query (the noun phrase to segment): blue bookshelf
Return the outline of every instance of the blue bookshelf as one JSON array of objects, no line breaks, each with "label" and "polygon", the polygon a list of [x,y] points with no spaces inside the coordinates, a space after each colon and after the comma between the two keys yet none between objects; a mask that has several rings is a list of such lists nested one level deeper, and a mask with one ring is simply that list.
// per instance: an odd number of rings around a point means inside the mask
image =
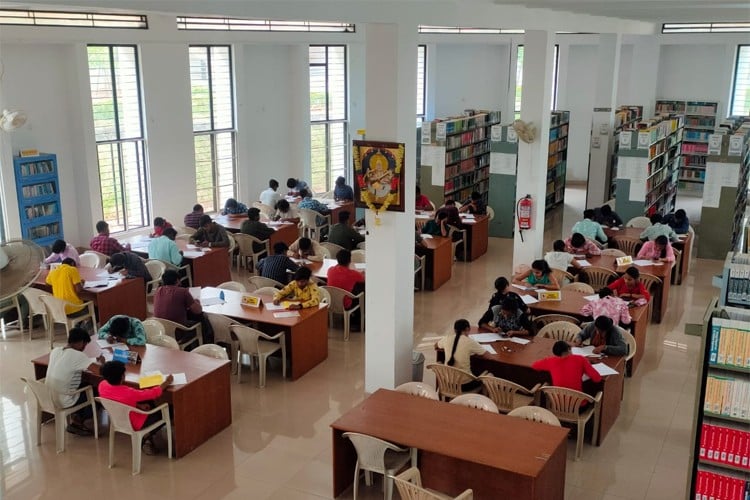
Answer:
[{"label": "blue bookshelf", "polygon": [[56,155],[52,154],[43,154],[32,157],[14,157],[14,167],[22,237],[33,241],[42,247],[50,245],[57,239],[64,239],[58,176],[58,169]]}]

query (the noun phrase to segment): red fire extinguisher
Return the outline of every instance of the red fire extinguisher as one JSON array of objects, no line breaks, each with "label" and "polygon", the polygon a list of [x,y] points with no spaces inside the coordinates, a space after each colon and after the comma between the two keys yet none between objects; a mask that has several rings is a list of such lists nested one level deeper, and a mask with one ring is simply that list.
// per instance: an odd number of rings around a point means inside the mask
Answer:
[{"label": "red fire extinguisher", "polygon": [[516,210],[519,232],[522,242],[523,240],[523,230],[531,229],[532,225],[531,213],[533,204],[531,195],[527,194],[526,196],[518,200]]}]

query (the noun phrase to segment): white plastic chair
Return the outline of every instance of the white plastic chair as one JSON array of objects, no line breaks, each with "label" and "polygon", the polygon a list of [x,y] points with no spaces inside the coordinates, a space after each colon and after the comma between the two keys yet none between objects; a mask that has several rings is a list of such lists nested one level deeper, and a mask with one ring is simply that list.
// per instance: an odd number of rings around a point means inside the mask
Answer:
[{"label": "white plastic chair", "polygon": [[143,326],[146,334],[146,342],[151,344],[150,340],[159,336],[165,335],[165,329],[163,324],[153,318],[149,318],[141,322]]},{"label": "white plastic chair", "polygon": [[[190,264],[187,264],[180,266],[175,265],[170,262],[161,261],[164,265],[166,270],[172,270],[178,272],[180,276],[179,282],[187,284],[188,287],[192,287],[193,280],[192,279],[192,270]],[[184,275],[182,274],[184,271]]]},{"label": "white plastic chair", "polygon": [[249,276],[249,282],[255,286],[257,290],[266,287],[271,287],[279,289],[283,288],[284,286],[283,284],[273,279],[260,276]]},{"label": "white plastic chair", "polygon": [[98,440],[98,422],[93,390],[92,386],[85,386],[71,393],[70,396],[77,396],[81,393],[85,393],[87,398],[83,403],[66,408],[59,407],[55,399],[55,395],[53,390],[45,384],[45,379],[35,380],[22,377],[20,378],[29,388],[33,394],[37,403],[36,426],[36,444],[38,447],[41,443],[41,430],[43,413],[53,414],[55,420],[56,448],[57,453],[61,453],[65,451],[65,436],[68,416],[90,405],[93,412],[94,435]]},{"label": "white plastic chair", "polygon": [[83,252],[79,257],[80,266],[88,268],[103,268],[106,264],[99,256],[91,252]]},{"label": "white plastic chair", "polygon": [[414,268],[415,280],[418,273],[420,276],[420,286],[419,290],[423,291],[425,290],[426,266],[426,256],[421,256],[414,254]]},{"label": "white plastic chair", "polygon": [[238,383],[241,383],[242,354],[248,354],[253,358],[257,357],[259,364],[259,388],[265,387],[266,377],[266,365],[268,357],[275,352],[280,350],[282,359],[282,375],[286,379],[286,368],[287,362],[285,340],[285,333],[281,332],[273,336],[270,336],[258,330],[242,325],[232,325],[230,328],[231,332],[236,336],[239,342],[239,346],[237,366],[237,373]]},{"label": "white plastic chair", "polygon": [[488,205],[486,208],[486,214],[488,215],[489,219],[489,221],[491,221],[495,218],[495,214],[494,209],[490,206]]},{"label": "white plastic chair", "polygon": [[16,309],[17,315],[17,327],[23,336],[23,319],[21,307],[18,299],[19,293],[8,298],[10,302],[9,304],[5,306],[0,308],[0,313],[11,310]]},{"label": "white plastic chair", "polygon": [[383,475],[385,488],[384,495],[385,500],[392,500],[393,482],[392,476],[409,462],[416,468],[416,453],[407,448],[401,448],[389,442],[363,434],[351,432],[347,432],[342,435],[350,439],[357,453],[357,458],[354,475],[353,498],[356,500],[358,495],[358,487],[360,471],[365,470],[366,485],[370,486],[372,482],[371,471]]},{"label": "white plastic chair", "polygon": [[[322,230],[330,226],[330,215],[325,215],[310,209],[301,208],[303,209],[299,209],[300,221],[300,227],[302,235],[307,237],[316,241],[320,241]],[[318,217],[324,220],[323,224],[318,225]]]},{"label": "white plastic chair", "polygon": [[[364,291],[356,295],[337,287],[328,286],[318,287],[325,289],[330,294],[329,312],[329,316],[336,314],[342,315],[344,319],[344,340],[349,340],[350,328],[350,320],[352,313],[358,309],[360,310],[360,331],[364,331]],[[344,305],[344,300],[345,296],[351,299],[359,299],[358,303],[350,309],[346,309]]]},{"label": "white plastic chair", "polygon": [[[89,254],[94,255],[98,258],[96,268],[105,268],[109,260],[109,256],[105,254],[90,249],[79,255],[79,260],[81,256]],[[83,263],[83,260],[81,260],[81,265],[85,267]]]},{"label": "white plastic chair", "polygon": [[[172,338],[177,341],[180,349],[183,350],[187,347],[195,343],[199,346],[203,344],[203,340],[201,323],[197,322],[193,325],[189,327],[163,318],[154,318],[152,319],[162,324],[165,331],[164,335]],[[176,331],[177,329],[187,332],[193,332],[196,336],[193,338],[188,338],[182,341],[177,340],[176,335]]]},{"label": "white plastic chair", "polygon": [[548,338],[556,340],[563,340],[567,342],[574,342],[577,335],[581,330],[581,327],[573,323],[566,321],[554,321],[545,325],[538,331],[537,335],[541,338]]},{"label": "white plastic chair", "polygon": [[272,295],[277,292],[279,291],[279,289],[275,287],[265,286],[255,290],[253,293],[259,295]]},{"label": "white plastic chair", "polygon": [[185,226],[180,226],[175,228],[178,233],[181,234],[192,235],[196,233],[197,231],[196,229],[191,227]]},{"label": "white plastic chair", "polygon": [[469,372],[451,366],[437,363],[428,365],[426,368],[434,372],[437,380],[437,387],[440,398],[446,401],[465,393],[477,393],[481,392],[482,386],[481,385],[469,391],[463,391],[462,385],[479,379]]},{"label": "white plastic chair", "polygon": [[482,382],[486,394],[496,405],[499,411],[503,413],[507,413],[518,407],[529,405],[535,400],[536,392],[542,385],[538,384],[529,390],[522,386],[511,381],[489,375],[483,375],[477,378]]},{"label": "white plastic chair", "polygon": [[508,413],[508,416],[522,418],[529,421],[561,427],[561,423],[554,413],[544,408],[537,406],[523,406],[518,408],[517,408]]},{"label": "white plastic chair", "polygon": [[152,279],[146,283],[146,295],[147,299],[155,294],[156,290],[161,284],[162,276],[166,269],[164,262],[154,259],[149,259],[144,263]]},{"label": "white plastic chair", "polygon": [[[459,245],[463,244],[463,261],[467,262],[468,258],[467,235],[467,231],[449,225],[449,232],[448,236],[452,241],[452,252],[453,260],[456,261],[456,252]],[[461,233],[461,238],[457,240],[454,239],[454,233]]]},{"label": "white plastic chair", "polygon": [[259,202],[254,202],[252,206],[259,209],[262,216],[264,216],[268,219],[272,219],[275,214],[275,208],[263,203]]},{"label": "white plastic chair", "polygon": [[29,337],[31,340],[31,334],[34,316],[38,315],[42,315],[45,332],[48,330],[48,319],[46,309],[40,298],[41,295],[52,296],[49,293],[35,288],[26,288],[22,293],[28,303],[29,311],[28,319],[29,321]]},{"label": "white plastic chair", "polygon": [[393,480],[401,497],[402,500],[473,500],[473,489],[467,489],[455,497],[450,496],[422,487],[421,477],[419,469],[415,467],[411,467],[397,476],[393,476]]},{"label": "white plastic chair", "polygon": [[214,335],[214,342],[221,343],[229,345],[230,349],[230,360],[232,364],[232,373],[234,373],[236,368],[237,353],[239,346],[238,340],[231,332],[231,326],[239,323],[229,317],[215,313],[204,312],[204,314],[211,325]]},{"label": "white plastic chair", "polygon": [[604,256],[612,256],[618,258],[627,256],[627,254],[623,251],[619,249],[613,248],[606,248],[601,251],[601,255]]},{"label": "white plastic chair", "polygon": [[176,350],[180,350],[180,346],[176,339],[169,336],[165,334],[153,336],[147,340],[147,344],[149,344],[167,348]]},{"label": "white plastic chair", "polygon": [[[637,346],[636,341],[633,335],[629,331],[619,330],[625,342],[628,346],[628,352],[624,359],[626,363],[632,359],[633,359],[636,354],[637,350]],[[632,376],[630,370],[626,370],[626,376]]]},{"label": "white plastic chair", "polygon": [[[109,453],[108,464],[109,468],[114,467],[114,453],[115,433],[119,432],[130,436],[132,448],[132,475],[139,474],[141,470],[142,440],[147,434],[165,424],[168,447],[168,457],[172,459],[172,437],[171,422],[168,403],[164,403],[149,411],[145,411],[105,398],[97,397],[96,401],[102,404],[109,416],[110,421],[109,438]],[[143,415],[161,413],[161,419],[149,426],[136,431],[132,427],[129,416],[131,412]]]},{"label": "white plastic chair", "polygon": [[229,281],[221,283],[216,287],[220,289],[228,290],[245,293],[247,291],[245,286],[241,283],[236,281]]},{"label": "white plastic chair", "polygon": [[331,296],[327,289],[326,291],[323,286],[319,286],[318,289],[320,297],[320,304],[324,304],[328,306],[330,306],[331,302]]},{"label": "white plastic chair", "polygon": [[[64,301],[51,295],[40,295],[39,298],[44,305],[47,317],[47,332],[50,343],[50,350],[54,345],[54,324],[64,324],[66,331],[66,339],[70,329],[76,324],[87,319],[91,319],[93,325],[97,325],[94,303],[89,301],[79,305]],[[65,311],[65,306],[81,307],[88,310],[85,314],[72,318],[68,317]]]},{"label": "white plastic chair", "polygon": [[229,356],[224,348],[218,345],[214,344],[203,344],[192,351],[193,353],[203,355],[212,358],[224,360],[229,360]]},{"label": "white plastic chair", "polygon": [[564,291],[573,291],[581,293],[585,293],[587,295],[591,295],[597,293],[592,286],[587,283],[579,282],[574,282],[564,285],[562,285],[561,290]]},{"label": "white plastic chair", "polygon": [[626,227],[631,228],[629,227],[636,228],[646,228],[652,225],[650,220],[648,217],[641,216],[635,217],[631,219],[626,223]]},{"label": "white plastic chair", "polygon": [[[241,265],[245,267],[249,274],[256,274],[256,266],[260,259],[264,256],[270,255],[270,240],[262,240],[250,235],[242,233],[238,233],[234,235],[239,251],[237,266],[237,270],[239,273]],[[256,243],[263,246],[258,252],[254,248]]]},{"label": "white plastic chair", "polygon": [[[579,391],[567,388],[555,386],[544,386],[539,390],[544,396],[546,408],[551,411],[561,422],[577,424],[577,439],[575,460],[580,459],[581,455],[586,422],[593,416],[593,427],[592,444],[597,442],[602,394],[601,391],[594,397]],[[580,412],[581,403],[585,401],[589,403],[588,407]]]},{"label": "white plastic chair", "polygon": [[463,394],[454,398],[449,402],[452,404],[456,404],[494,413],[499,413],[499,410],[496,404],[488,397],[480,394]]},{"label": "white plastic chair", "polygon": [[327,242],[322,242],[321,241],[320,246],[327,249],[328,251],[330,256],[335,259],[339,251],[344,250],[344,247],[341,246],[333,243]]},{"label": "white plastic chair", "polygon": [[396,391],[405,393],[433,400],[440,400],[439,396],[436,390],[427,384],[420,382],[407,382],[395,388]]},{"label": "white plastic chair", "polygon": [[366,261],[366,254],[365,250],[355,250],[351,251],[351,262],[354,263],[365,263]]}]

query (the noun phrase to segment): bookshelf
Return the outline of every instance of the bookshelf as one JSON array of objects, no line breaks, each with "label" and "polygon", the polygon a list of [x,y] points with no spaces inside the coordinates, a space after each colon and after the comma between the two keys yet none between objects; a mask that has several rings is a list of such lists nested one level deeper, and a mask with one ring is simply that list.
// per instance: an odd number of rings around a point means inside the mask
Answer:
[{"label": "bookshelf", "polygon": [[14,157],[14,166],[19,212],[21,221],[22,237],[33,241],[41,246],[51,245],[56,239],[63,239],[63,228],[58,176],[58,168],[56,154],[42,154],[34,157]]},{"label": "bookshelf", "polygon": [[464,116],[441,119],[423,123],[419,135],[421,147],[419,158],[419,176],[422,193],[428,196],[437,205],[441,205],[444,200],[451,199],[461,202],[469,198],[473,191],[481,192],[484,202],[488,202],[490,150],[490,127],[500,123],[500,112],[466,110]]},{"label": "bookshelf", "polygon": [[646,120],[640,120],[630,124],[628,129],[619,132],[615,188],[616,211],[624,221],[640,216],[671,212],[674,208],[676,195],[680,145],[682,140],[683,120],[681,116],[673,117],[658,117]]},{"label": "bookshelf", "polygon": [[701,195],[705,177],[706,162],[708,139],[716,127],[718,102],[712,101],[666,100],[656,100],[656,114],[678,114],[685,115],[683,140],[681,149],[682,163],[678,180],[678,188],[681,194],[690,194]]},{"label": "bookshelf", "polygon": [[491,150],[490,159],[490,187],[487,205],[492,207],[495,213],[495,218],[489,222],[489,235],[495,237],[512,238],[514,231],[514,220],[516,189],[518,141],[516,133],[511,125],[494,125],[492,129],[490,145]]},{"label": "bookshelf", "polygon": [[614,123],[615,127],[613,136],[614,138],[614,145],[609,167],[609,172],[606,183],[609,187],[608,194],[608,199],[614,199],[616,190],[617,166],[617,156],[619,148],[619,136],[621,131],[629,129],[642,118],[642,114],[643,106],[622,105],[616,110]]},{"label": "bookshelf", "polygon": [[545,210],[548,211],[564,202],[565,187],[567,164],[567,151],[570,111],[556,111],[551,112],[547,172],[547,182],[545,206]]}]

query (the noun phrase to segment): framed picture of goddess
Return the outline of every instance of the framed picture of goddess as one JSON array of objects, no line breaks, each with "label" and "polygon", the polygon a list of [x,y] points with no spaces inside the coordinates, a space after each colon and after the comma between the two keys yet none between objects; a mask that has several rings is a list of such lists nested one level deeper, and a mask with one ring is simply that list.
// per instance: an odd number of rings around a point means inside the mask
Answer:
[{"label": "framed picture of goddess", "polygon": [[355,181],[354,185],[355,205],[362,208],[368,208],[379,213],[385,210],[405,212],[405,202],[402,190],[404,175],[404,143],[398,143],[356,140],[353,143],[354,171]]}]

